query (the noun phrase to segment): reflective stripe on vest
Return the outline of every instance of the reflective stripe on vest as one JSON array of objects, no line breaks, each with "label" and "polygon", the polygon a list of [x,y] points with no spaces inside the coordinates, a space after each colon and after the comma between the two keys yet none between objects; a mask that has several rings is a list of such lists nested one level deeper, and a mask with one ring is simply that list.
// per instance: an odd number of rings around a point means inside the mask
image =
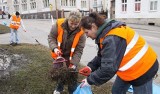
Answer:
[{"label": "reflective stripe on vest", "polygon": [[10,23],[10,28],[15,29],[17,30],[20,26],[21,17],[18,17],[17,19],[16,15],[13,15],[12,18],[11,25]]},{"label": "reflective stripe on vest", "polygon": [[[62,23],[66,20],[62,18],[63,19],[59,19],[57,20],[58,28],[58,34],[57,38],[58,44],[58,49],[61,50],[60,48],[62,41],[63,37],[63,33],[64,33],[62,26],[61,28]],[[73,54],[78,43],[80,38],[84,33],[82,29],[81,30],[81,31],[76,34],[74,39],[73,42],[70,55],[69,60],[72,60]],[[52,58],[56,59],[57,57],[57,55],[53,52],[51,52]]]},{"label": "reflective stripe on vest", "polygon": [[[122,26],[123,27],[117,28],[116,28],[112,30],[108,33],[105,36],[105,37],[109,35],[116,35],[125,39],[127,43],[127,45],[125,53],[120,65],[119,70],[118,68],[117,74],[120,78],[126,81],[130,81],[135,79],[141,76],[151,68],[155,61],[157,57],[156,54],[153,50],[145,41],[145,40],[134,31],[131,28]],[[102,43],[104,39],[103,37],[100,41]],[[101,45],[101,49],[102,47],[104,45]]]},{"label": "reflective stripe on vest", "polygon": [[70,57],[69,59],[71,60],[73,56],[73,54],[78,43],[80,38],[84,33],[82,29],[81,30],[81,31],[77,33],[73,41],[73,42],[71,50]]}]

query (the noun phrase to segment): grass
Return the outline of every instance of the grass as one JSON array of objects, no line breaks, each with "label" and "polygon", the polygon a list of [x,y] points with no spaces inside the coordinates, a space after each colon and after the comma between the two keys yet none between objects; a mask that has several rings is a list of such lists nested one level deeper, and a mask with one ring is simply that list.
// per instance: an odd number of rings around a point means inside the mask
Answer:
[{"label": "grass", "polygon": [[6,26],[0,24],[0,34],[10,33],[10,28]]},{"label": "grass", "polygon": [[[0,81],[0,94],[52,94],[53,91],[55,87],[55,82],[50,79],[49,75],[49,71],[51,67],[52,63],[51,64],[52,60],[50,56],[50,52],[49,49],[43,46],[39,45],[23,44],[21,44],[17,46],[1,45],[0,44],[0,48],[5,49],[11,54],[23,54],[27,59],[27,63],[24,64],[26,65],[13,72],[12,71],[8,78],[1,78]],[[112,83],[106,83],[106,84],[96,87],[98,86],[92,86],[92,91],[93,89],[94,94],[110,94]],[[81,81],[84,77],[80,75],[79,76],[79,81]],[[65,92],[64,90],[63,94],[68,94],[66,89],[65,87]],[[24,63],[23,61],[22,63]],[[81,65],[80,67],[82,67]]]},{"label": "grass", "polygon": [[1,79],[0,82],[0,94],[51,94],[54,87],[54,82],[51,81],[48,76],[49,69],[51,65],[52,60],[51,59],[50,54],[48,49],[43,46],[38,45],[20,44],[22,45],[14,46],[14,47],[7,45],[0,45],[0,49],[1,48],[7,49],[10,53],[15,54],[24,54],[28,59],[28,63],[22,68],[15,72],[11,73],[10,77],[9,77],[6,79]]}]

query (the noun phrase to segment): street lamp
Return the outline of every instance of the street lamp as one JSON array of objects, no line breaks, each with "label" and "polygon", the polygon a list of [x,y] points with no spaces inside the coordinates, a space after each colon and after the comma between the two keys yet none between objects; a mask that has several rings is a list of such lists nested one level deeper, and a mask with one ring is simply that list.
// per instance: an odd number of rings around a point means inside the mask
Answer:
[{"label": "street lamp", "polygon": [[55,4],[56,12],[56,19],[58,19],[58,15],[57,4],[57,0],[55,0]]}]

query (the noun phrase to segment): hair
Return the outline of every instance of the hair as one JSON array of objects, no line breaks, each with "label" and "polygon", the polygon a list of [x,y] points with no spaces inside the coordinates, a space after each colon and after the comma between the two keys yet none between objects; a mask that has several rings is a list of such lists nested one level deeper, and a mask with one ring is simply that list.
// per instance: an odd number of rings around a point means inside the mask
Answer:
[{"label": "hair", "polygon": [[17,11],[16,12],[15,14],[17,15],[17,16],[21,14]]},{"label": "hair", "polygon": [[86,16],[82,18],[81,22],[81,26],[86,29],[91,29],[92,25],[92,23],[95,23],[97,27],[99,27],[104,24],[105,21],[104,18],[100,17],[102,16],[100,15],[96,12],[93,12],[88,15],[90,16]]},{"label": "hair", "polygon": [[80,22],[82,17],[81,13],[77,10],[78,11],[71,11],[69,14],[68,18],[67,19],[72,21],[79,22]]}]

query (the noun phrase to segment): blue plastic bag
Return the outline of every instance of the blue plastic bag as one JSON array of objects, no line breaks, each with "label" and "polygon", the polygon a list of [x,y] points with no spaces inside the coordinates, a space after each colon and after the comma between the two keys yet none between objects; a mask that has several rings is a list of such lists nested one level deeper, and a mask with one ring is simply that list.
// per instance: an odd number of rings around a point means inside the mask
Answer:
[{"label": "blue plastic bag", "polygon": [[133,89],[132,85],[131,85],[128,90],[128,92],[133,93]]},{"label": "blue plastic bag", "polygon": [[7,23],[4,21],[1,23],[6,26],[7,26]]},{"label": "blue plastic bag", "polygon": [[74,94],[92,94],[91,87],[89,86],[85,86],[81,88],[80,85],[81,87],[81,83],[73,93]]},{"label": "blue plastic bag", "polygon": [[[153,88],[153,89],[152,93],[155,94],[160,94],[159,91],[160,93],[160,85],[152,84]],[[133,87],[131,85],[128,90],[128,92],[131,92],[129,93],[133,94]]]},{"label": "blue plastic bag", "polygon": [[160,85],[156,84],[151,85],[153,86],[153,92],[151,93],[156,94],[160,94]]}]

